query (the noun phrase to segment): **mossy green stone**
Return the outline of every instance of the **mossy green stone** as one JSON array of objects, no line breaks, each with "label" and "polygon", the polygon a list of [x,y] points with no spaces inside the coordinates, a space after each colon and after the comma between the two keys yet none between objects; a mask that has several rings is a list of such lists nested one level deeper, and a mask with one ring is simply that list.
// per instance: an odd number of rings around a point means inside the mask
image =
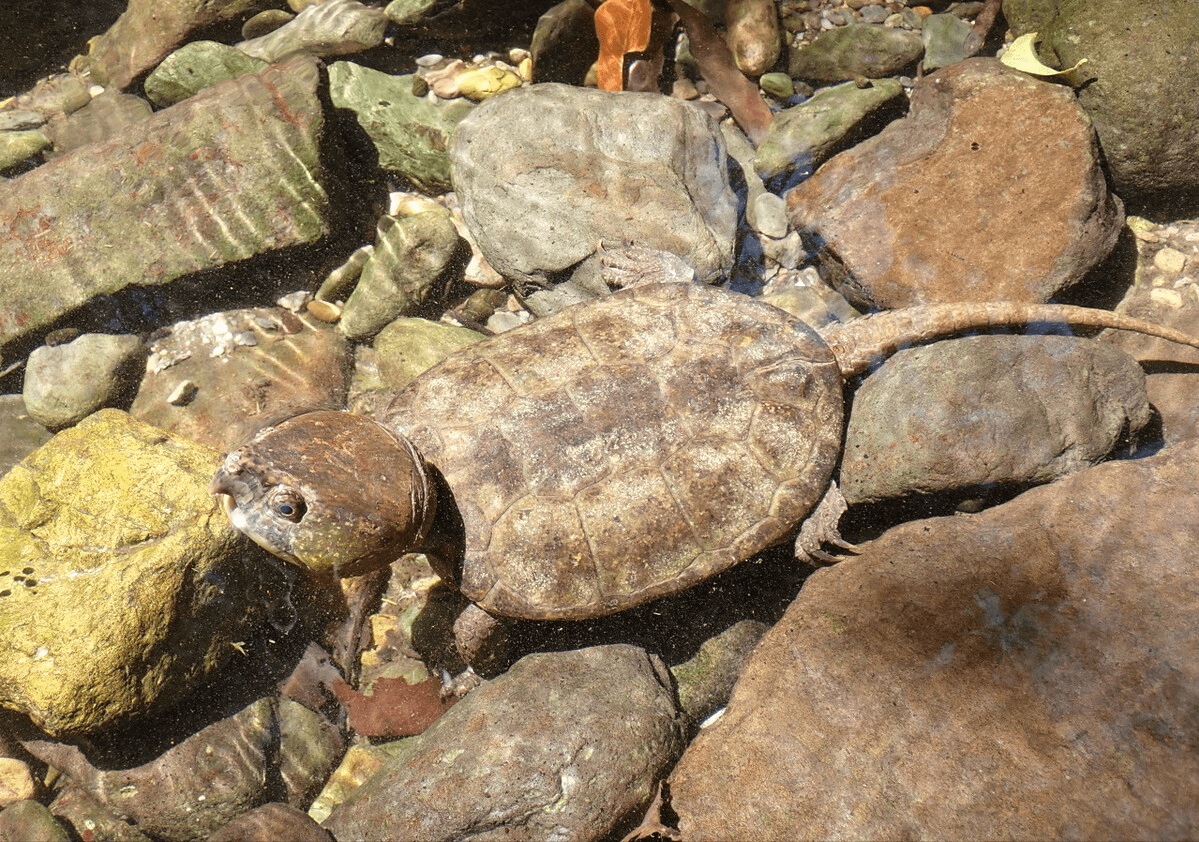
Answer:
[{"label": "mossy green stone", "polygon": [[212,674],[235,651],[233,647],[262,622],[263,612],[252,605],[254,572],[245,562],[246,546],[208,495],[208,481],[221,460],[216,451],[134,420],[119,410],[102,410],[53,438],[0,478],[0,706],[28,715],[35,724],[53,734],[92,732],[168,706]]},{"label": "mossy green stone", "polygon": [[234,47],[210,41],[196,41],[182,47],[166,57],[146,79],[144,86],[146,97],[159,107],[177,103],[214,84],[249,73],[261,71],[267,66],[267,62],[249,55]]},{"label": "mossy green stone", "polygon": [[450,161],[447,151],[450,139],[457,125],[476,106],[464,98],[435,103],[412,94],[414,75],[393,76],[348,62],[336,62],[329,67],[330,97],[335,107],[353,110],[360,124],[377,147],[380,167],[400,173],[422,190],[431,194],[439,194],[451,189]]}]

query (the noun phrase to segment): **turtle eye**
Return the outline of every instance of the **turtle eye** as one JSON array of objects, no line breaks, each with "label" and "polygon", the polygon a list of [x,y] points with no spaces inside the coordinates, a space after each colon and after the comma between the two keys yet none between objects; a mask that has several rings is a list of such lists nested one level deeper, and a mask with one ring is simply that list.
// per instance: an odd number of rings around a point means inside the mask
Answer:
[{"label": "turtle eye", "polygon": [[270,508],[275,514],[284,519],[294,522],[299,522],[306,512],[306,505],[301,495],[291,489],[280,489],[271,497]]}]

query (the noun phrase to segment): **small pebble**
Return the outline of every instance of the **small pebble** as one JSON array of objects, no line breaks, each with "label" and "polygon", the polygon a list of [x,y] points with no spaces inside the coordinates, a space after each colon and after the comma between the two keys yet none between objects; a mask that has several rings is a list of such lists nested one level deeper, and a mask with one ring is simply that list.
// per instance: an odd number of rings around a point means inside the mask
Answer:
[{"label": "small pebble", "polygon": [[441,54],[431,53],[419,57],[415,59],[415,63],[420,67],[428,68],[436,66],[444,60],[444,58]]},{"label": "small pebble", "polygon": [[1174,309],[1180,309],[1183,305],[1183,298],[1181,293],[1177,290],[1157,287],[1150,290],[1149,295],[1150,299],[1156,303]]},{"label": "small pebble", "polygon": [[1186,262],[1186,255],[1179,251],[1169,247],[1165,247],[1158,251],[1154,256],[1153,261],[1155,266],[1165,272],[1172,274],[1179,274],[1184,270]]},{"label": "small pebble", "polygon": [[293,313],[299,313],[303,311],[306,305],[311,298],[311,292],[304,290],[299,290],[280,297],[276,302],[277,305]]},{"label": "small pebble", "polygon": [[184,380],[178,384],[168,397],[167,402],[173,406],[185,406],[191,403],[198,392],[198,387],[192,380]]},{"label": "small pebble", "polygon": [[332,324],[340,320],[342,308],[336,304],[331,302],[319,300],[312,300],[307,307],[307,312],[317,319],[324,322]]}]

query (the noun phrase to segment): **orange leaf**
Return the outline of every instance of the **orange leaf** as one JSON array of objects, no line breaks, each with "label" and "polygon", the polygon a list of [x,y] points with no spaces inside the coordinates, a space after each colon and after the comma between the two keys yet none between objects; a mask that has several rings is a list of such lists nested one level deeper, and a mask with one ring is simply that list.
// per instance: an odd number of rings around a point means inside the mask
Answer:
[{"label": "orange leaf", "polygon": [[645,51],[649,44],[651,30],[652,8],[650,0],[605,0],[594,13],[595,26],[600,45],[600,53],[597,62],[597,80],[599,89],[614,91],[622,90],[624,58],[626,53]]},{"label": "orange leaf", "polygon": [[339,679],[334,682],[333,691],[348,711],[350,725],[358,733],[365,736],[391,738],[420,734],[453,703],[440,699],[441,681],[433,678],[415,685],[410,685],[402,679],[381,677],[375,681],[373,693],[367,695],[357,692],[345,682]]}]

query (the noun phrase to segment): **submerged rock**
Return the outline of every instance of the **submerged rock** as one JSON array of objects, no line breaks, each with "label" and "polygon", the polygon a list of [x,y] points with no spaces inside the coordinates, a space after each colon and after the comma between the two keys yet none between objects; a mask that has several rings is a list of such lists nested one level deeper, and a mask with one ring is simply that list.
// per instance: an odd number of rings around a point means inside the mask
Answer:
[{"label": "submerged rock", "polygon": [[341,842],[380,839],[437,840],[454,838],[489,839],[527,838],[571,840],[599,839],[611,834],[633,812],[648,805],[657,778],[673,760],[682,740],[680,721],[666,669],[637,646],[617,645],[527,656],[502,675],[470,693],[418,737],[410,738],[384,766],[331,812],[323,824]]},{"label": "submerged rock", "polygon": [[[792,225],[828,248],[823,256],[842,293],[858,304],[890,309],[916,303],[1007,300],[1043,302],[1080,279],[1113,249],[1123,220],[1122,203],[1108,192],[1091,124],[1067,88],[1030,78],[991,59],[970,59],[928,76],[913,93],[909,117],[893,122],[880,133],[828,161],[814,176],[791,190],[786,198]],[[1011,248],[1012,236],[1020,236],[1020,248]]]},{"label": "submerged rock", "polygon": [[483,103],[458,127],[451,146],[455,184],[464,218],[488,262],[503,275],[523,283],[537,283],[592,256],[601,241],[615,246],[630,238],[637,245],[674,253],[690,263],[701,280],[710,282],[727,274],[732,266],[737,209],[726,171],[724,142],[714,122],[695,105],[659,95],[599,91],[549,83],[513,90]]},{"label": "submerged rock", "polygon": [[1192,442],[1149,459],[1105,464],[1029,492],[984,514],[917,521],[897,527],[863,548],[861,556],[813,574],[782,620],[757,647],[724,715],[689,747],[668,782],[685,839],[982,838],[1185,839],[1199,830],[1197,729],[1193,713],[1199,704],[1198,577],[1191,548],[1199,541],[1199,444]]},{"label": "submerged rock", "polygon": [[900,351],[870,376],[856,392],[848,422],[839,487],[850,504],[904,496],[1001,484],[1046,482],[1087,467],[1106,457],[1124,434],[1134,437],[1152,418],[1142,370],[1129,355],[1090,340],[1056,336],[987,336],[961,338]]},{"label": "submerged rock", "polygon": [[6,183],[0,183],[0,218],[10,227],[0,246],[0,272],[6,283],[5,303],[0,309],[0,344],[32,332],[98,295],[115,292],[130,284],[155,285],[271,250],[316,241],[331,230],[317,146],[323,119],[317,92],[320,72],[312,59],[298,59],[220,84],[139,123],[138,133],[82,147]]},{"label": "submerged rock", "polygon": [[0,706],[27,715],[36,725],[53,734],[91,732],[169,707],[216,672],[235,652],[233,644],[263,633],[268,611],[263,589],[275,562],[245,563],[246,545],[208,495],[207,485],[220,461],[220,453],[134,421],[118,410],[103,410],[57,436],[0,479]]}]

